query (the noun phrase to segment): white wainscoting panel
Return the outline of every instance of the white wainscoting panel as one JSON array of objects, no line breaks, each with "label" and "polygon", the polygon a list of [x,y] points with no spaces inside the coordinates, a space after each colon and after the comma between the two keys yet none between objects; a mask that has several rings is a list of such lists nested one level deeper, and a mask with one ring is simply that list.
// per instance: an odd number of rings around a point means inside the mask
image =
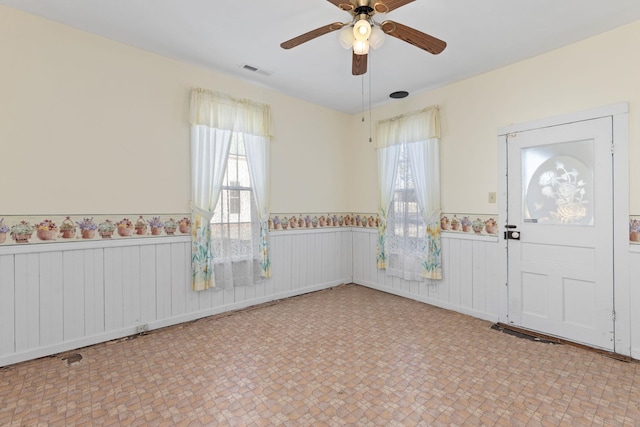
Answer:
[{"label": "white wainscoting panel", "polygon": [[499,247],[497,237],[489,236],[464,235],[455,233],[443,233],[442,239],[443,269],[443,280],[419,282],[406,280],[386,275],[385,271],[376,269],[377,230],[353,229],[353,250],[354,256],[353,271],[355,283],[416,300],[494,322],[498,321],[499,313]]},{"label": "white wainscoting panel", "polygon": [[[637,308],[640,304],[640,245],[634,244],[630,244],[629,261],[629,281],[630,287],[629,291],[630,297],[626,303],[628,306],[623,308],[631,314],[630,315],[631,345],[630,354],[632,358],[640,360],[640,312]],[[616,311],[624,309],[620,307],[616,306]]]},{"label": "white wainscoting panel", "polygon": [[[319,230],[293,230],[271,233],[270,240],[273,277],[256,285],[196,292],[190,290],[191,268],[191,243],[189,237],[162,237],[151,239],[120,239],[109,241],[16,245],[0,248],[0,366],[58,353],[134,334],[142,324],[154,329],[351,282],[491,321],[499,321],[499,292],[504,284],[499,283],[500,252],[497,237],[442,233],[444,281],[412,282],[389,276],[376,268],[377,230],[345,227]],[[640,275],[640,245],[632,245],[629,254],[630,284],[636,284]],[[630,308],[640,298],[640,286],[631,286]],[[631,326],[640,324],[640,311],[631,310]],[[633,328],[632,343],[640,343],[640,328]],[[631,356],[640,360],[640,347],[636,344],[631,349]]]},{"label": "white wainscoting panel", "polygon": [[142,324],[154,329],[321,289],[352,281],[352,234],[350,228],[272,233],[270,239],[273,277],[257,285],[195,292],[191,290],[191,243],[189,237],[162,237],[151,239],[124,239],[84,242],[16,245],[0,248],[0,366],[66,351],[134,334]]}]

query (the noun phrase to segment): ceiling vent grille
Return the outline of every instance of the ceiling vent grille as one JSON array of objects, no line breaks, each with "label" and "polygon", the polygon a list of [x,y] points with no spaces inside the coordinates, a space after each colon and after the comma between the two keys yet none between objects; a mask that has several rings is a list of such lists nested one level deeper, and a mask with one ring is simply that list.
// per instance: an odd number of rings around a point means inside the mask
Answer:
[{"label": "ceiling vent grille", "polygon": [[246,64],[245,64],[240,67],[248,71],[252,72],[266,76],[270,76],[274,73],[272,72],[260,69],[254,66]]}]

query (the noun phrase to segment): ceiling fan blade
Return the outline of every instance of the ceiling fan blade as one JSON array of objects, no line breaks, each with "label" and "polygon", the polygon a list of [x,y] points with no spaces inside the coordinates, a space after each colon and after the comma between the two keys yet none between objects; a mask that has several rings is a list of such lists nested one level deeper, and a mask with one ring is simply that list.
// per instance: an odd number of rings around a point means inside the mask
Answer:
[{"label": "ceiling fan blade", "polygon": [[407,4],[412,2],[416,0],[383,0],[381,1],[375,1],[373,5],[373,9],[378,13],[387,13]]},{"label": "ceiling fan blade", "polygon": [[328,33],[341,29],[345,24],[338,22],[336,22],[331,24],[323,26],[291,39],[280,44],[280,46],[285,49],[290,49],[313,39]]},{"label": "ceiling fan blade", "polygon": [[368,54],[362,55],[358,55],[353,52],[352,59],[352,72],[353,76],[365,74],[367,71]]},{"label": "ceiling fan blade", "polygon": [[326,0],[343,10],[349,12],[353,11],[355,9],[355,5],[348,0]]},{"label": "ceiling fan blade", "polygon": [[429,35],[415,29],[393,21],[384,21],[380,26],[384,33],[397,38],[413,45],[435,55],[441,53],[446,47],[448,43]]}]

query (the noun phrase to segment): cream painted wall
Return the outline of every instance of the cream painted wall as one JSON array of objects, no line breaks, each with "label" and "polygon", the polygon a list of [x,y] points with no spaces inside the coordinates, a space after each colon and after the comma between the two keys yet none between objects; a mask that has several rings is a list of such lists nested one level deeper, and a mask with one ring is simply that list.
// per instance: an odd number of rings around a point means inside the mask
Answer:
[{"label": "cream painted wall", "polygon": [[[272,211],[282,213],[340,211],[373,212],[377,210],[375,151],[369,141],[369,116],[363,124],[361,114],[351,116],[316,106],[228,76],[179,62],[0,6],[0,214],[151,213],[188,211],[189,194],[189,165],[188,94],[190,87],[202,87],[271,104],[276,132],[272,150]],[[640,60],[634,41],[640,39],[640,21],[544,55],[374,109],[372,121],[440,104],[443,128],[442,155],[443,211],[497,214],[497,205],[488,203],[486,193],[497,190],[497,130],[503,126],[625,101],[630,105],[630,159],[639,156],[640,115],[635,112],[640,100]],[[631,166],[631,213],[640,215],[640,170]]]},{"label": "cream painted wall", "polygon": [[[488,204],[488,192],[497,191],[498,180],[497,165],[497,133],[499,128],[510,124],[530,121],[628,101],[630,113],[630,214],[640,214],[640,169],[633,167],[640,155],[640,56],[636,44],[640,37],[640,21],[631,24],[552,52],[434,90],[414,95],[403,100],[372,110],[373,121],[415,111],[431,105],[439,105],[441,109],[442,131],[441,166],[443,211],[485,214],[498,214],[497,204]],[[368,185],[376,180],[375,151],[368,142],[368,127],[360,126],[361,115],[351,117],[353,135],[351,176],[358,191],[352,192],[348,209],[356,211],[374,211],[378,208],[375,186]]]},{"label": "cream painted wall", "polygon": [[190,87],[201,87],[270,104],[276,135],[272,147],[272,212],[342,211],[347,203],[346,170],[342,152],[349,139],[345,132],[350,116],[285,96],[271,90],[197,67],[175,61],[14,10],[0,5],[0,191],[0,216],[14,214],[162,213],[188,211],[190,186],[188,107]]}]

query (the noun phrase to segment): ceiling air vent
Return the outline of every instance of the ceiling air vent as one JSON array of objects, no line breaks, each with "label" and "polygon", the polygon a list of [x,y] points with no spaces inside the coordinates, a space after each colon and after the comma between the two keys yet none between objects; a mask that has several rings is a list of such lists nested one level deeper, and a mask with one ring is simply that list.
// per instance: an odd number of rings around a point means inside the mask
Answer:
[{"label": "ceiling air vent", "polygon": [[246,64],[245,64],[240,67],[248,71],[254,72],[265,76],[270,76],[274,73],[272,72],[260,69],[254,66]]}]

